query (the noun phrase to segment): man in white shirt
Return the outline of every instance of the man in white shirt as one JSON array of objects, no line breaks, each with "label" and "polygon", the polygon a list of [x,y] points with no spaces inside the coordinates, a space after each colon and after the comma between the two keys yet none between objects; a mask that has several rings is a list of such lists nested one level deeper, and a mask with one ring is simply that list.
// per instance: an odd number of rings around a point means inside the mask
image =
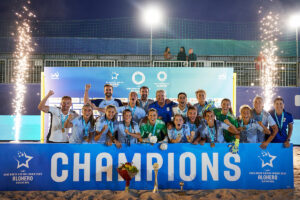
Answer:
[{"label": "man in white shirt", "polygon": [[51,89],[48,93],[42,100],[38,106],[38,109],[46,113],[50,113],[51,117],[50,129],[49,130],[47,137],[47,142],[50,143],[68,143],[69,141],[68,136],[69,128],[64,128],[64,123],[67,119],[70,114],[74,117],[76,117],[77,113],[69,109],[72,105],[72,101],[71,97],[67,96],[62,97],[60,105],[62,107],[48,106],[45,105],[49,97],[53,95],[54,93]]}]

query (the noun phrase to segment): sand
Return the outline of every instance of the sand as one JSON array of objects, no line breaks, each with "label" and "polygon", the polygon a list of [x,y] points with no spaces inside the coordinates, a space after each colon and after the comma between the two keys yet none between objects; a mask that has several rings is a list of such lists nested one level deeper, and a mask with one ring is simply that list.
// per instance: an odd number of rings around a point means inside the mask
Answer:
[{"label": "sand", "polygon": [[296,146],[293,150],[294,150],[294,173],[295,189],[270,190],[266,191],[256,190],[231,190],[227,189],[207,190],[192,190],[186,191],[186,195],[182,196],[178,194],[178,190],[162,190],[157,194],[152,193],[152,191],[140,190],[136,190],[132,189],[128,194],[123,191],[98,190],[80,191],[72,190],[63,192],[57,191],[32,191],[0,192],[0,200],[16,199],[20,199],[24,200],[28,199],[32,200],[53,199],[61,200],[65,199],[76,200],[108,199],[108,200],[112,199],[116,200],[121,199],[142,199],[149,200],[153,199],[158,200],[164,199],[175,200],[180,199],[188,200],[199,199],[203,200],[226,199],[236,199],[243,200],[241,199],[277,200],[300,200],[300,146]]}]

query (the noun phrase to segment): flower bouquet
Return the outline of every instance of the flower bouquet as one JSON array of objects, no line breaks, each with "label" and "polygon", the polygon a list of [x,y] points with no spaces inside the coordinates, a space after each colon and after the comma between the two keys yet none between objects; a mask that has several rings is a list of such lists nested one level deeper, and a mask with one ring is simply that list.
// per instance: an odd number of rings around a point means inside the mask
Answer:
[{"label": "flower bouquet", "polygon": [[131,179],[137,174],[139,170],[138,171],[137,167],[128,162],[124,164],[121,164],[121,166],[119,166],[117,170],[119,175],[126,181],[126,185],[125,190],[127,192],[129,191],[129,187]]}]

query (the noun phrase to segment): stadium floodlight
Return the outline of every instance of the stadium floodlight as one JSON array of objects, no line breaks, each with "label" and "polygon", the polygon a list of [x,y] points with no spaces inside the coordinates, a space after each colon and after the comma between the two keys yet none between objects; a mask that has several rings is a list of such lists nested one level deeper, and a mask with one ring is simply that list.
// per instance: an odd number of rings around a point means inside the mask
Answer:
[{"label": "stadium floodlight", "polygon": [[298,29],[300,26],[300,14],[296,14],[292,16],[291,15],[289,23],[294,29],[295,27],[296,33],[296,79],[297,85],[299,88],[300,84],[300,80],[298,79],[300,79],[298,63],[299,62],[298,59],[299,55],[298,48]]},{"label": "stadium floodlight", "polygon": [[296,14],[290,17],[290,21],[289,22],[291,27],[298,28],[300,27],[300,14]]},{"label": "stadium floodlight", "polygon": [[150,60],[152,63],[152,35],[153,29],[154,27],[159,25],[162,21],[162,13],[161,9],[157,6],[152,6],[154,5],[147,7],[143,12],[143,19],[144,23],[148,26],[150,26]]}]

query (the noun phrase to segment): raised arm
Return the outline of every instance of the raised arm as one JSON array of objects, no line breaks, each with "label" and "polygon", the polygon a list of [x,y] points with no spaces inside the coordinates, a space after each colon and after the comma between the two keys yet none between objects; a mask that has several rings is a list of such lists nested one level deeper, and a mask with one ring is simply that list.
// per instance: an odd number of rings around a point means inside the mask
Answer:
[{"label": "raised arm", "polygon": [[51,90],[49,90],[48,94],[42,99],[38,106],[38,108],[39,110],[44,112],[47,113],[49,112],[49,106],[47,106],[45,105],[49,97],[53,95],[55,93]]},{"label": "raised arm", "polygon": [[85,85],[84,100],[84,104],[90,103],[91,105],[91,102],[90,102],[88,93],[90,88],[91,88],[91,84],[87,84]]}]

